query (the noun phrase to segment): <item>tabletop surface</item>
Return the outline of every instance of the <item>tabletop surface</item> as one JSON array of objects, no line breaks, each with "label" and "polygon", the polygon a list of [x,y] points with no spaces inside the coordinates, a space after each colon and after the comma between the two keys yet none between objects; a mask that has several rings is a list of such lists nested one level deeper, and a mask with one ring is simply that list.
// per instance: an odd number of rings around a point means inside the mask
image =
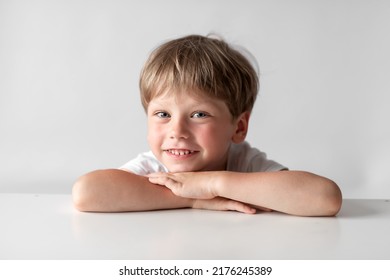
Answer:
[{"label": "tabletop surface", "polygon": [[343,206],[337,217],[298,217],[275,212],[268,213],[264,212],[252,215],[235,212],[186,209],[125,213],[84,213],[73,209],[71,195],[37,194],[0,194],[0,259],[65,259],[89,259],[93,260],[124,259],[148,260],[153,259],[239,259],[313,259],[318,260],[337,259],[390,259],[390,200],[357,200],[347,199],[343,201]]}]

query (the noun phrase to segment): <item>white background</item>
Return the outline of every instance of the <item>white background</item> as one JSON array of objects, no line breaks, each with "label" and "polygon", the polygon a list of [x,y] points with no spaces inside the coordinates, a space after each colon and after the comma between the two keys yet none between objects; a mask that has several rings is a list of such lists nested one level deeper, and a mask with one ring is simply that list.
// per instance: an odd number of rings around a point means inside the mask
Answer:
[{"label": "white background", "polygon": [[88,1],[64,0],[19,1],[0,0],[0,192],[25,192],[70,193],[73,182],[80,175],[94,169],[118,167],[139,153],[147,150],[145,116],[139,100],[138,79],[140,70],[150,51],[165,40],[193,33],[205,35],[211,32],[218,33],[229,42],[243,46],[253,53],[259,63],[261,75],[260,94],[252,116],[248,140],[276,160],[292,169],[312,171],[335,180],[341,188],[345,198],[390,198],[390,192],[390,130],[389,126],[390,112],[390,1],[331,1],[179,0]]}]

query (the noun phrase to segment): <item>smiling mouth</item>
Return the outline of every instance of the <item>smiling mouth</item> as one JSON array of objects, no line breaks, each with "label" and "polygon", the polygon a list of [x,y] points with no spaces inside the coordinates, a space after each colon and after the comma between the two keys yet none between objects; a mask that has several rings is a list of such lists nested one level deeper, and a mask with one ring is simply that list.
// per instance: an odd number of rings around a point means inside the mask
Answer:
[{"label": "smiling mouth", "polygon": [[190,155],[196,153],[196,151],[192,150],[175,149],[169,149],[167,150],[163,150],[166,152],[172,155],[177,156],[181,156]]}]

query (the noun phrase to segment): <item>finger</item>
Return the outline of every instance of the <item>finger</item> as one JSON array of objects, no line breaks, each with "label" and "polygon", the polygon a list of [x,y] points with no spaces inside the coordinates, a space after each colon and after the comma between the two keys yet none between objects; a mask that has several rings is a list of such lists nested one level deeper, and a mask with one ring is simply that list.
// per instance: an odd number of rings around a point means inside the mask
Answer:
[{"label": "finger", "polygon": [[258,210],[266,212],[270,212],[274,211],[272,209],[260,206],[251,204],[246,204],[249,206]]},{"label": "finger", "polygon": [[178,196],[182,196],[181,189],[181,183],[176,181],[175,180],[165,176],[160,176],[162,177],[149,177],[149,182],[167,187],[168,188],[176,195]]},{"label": "finger", "polygon": [[149,179],[150,182],[157,184],[165,185],[170,182],[173,183],[178,181],[175,175],[171,173],[168,173],[159,172],[155,173],[151,173],[147,175],[146,175]]},{"label": "finger", "polygon": [[193,208],[224,211],[235,211],[250,214],[254,214],[256,213],[256,209],[245,204],[241,202],[236,201],[223,198],[219,197],[212,199],[199,199],[194,201]]},{"label": "finger", "polygon": [[159,172],[154,172],[156,173],[151,173],[146,175],[146,177],[151,178],[166,177],[167,177],[169,173]]},{"label": "finger", "polygon": [[254,214],[258,211],[256,209],[248,205],[238,201],[230,200],[225,201],[227,209],[228,210],[236,211],[248,214]]},{"label": "finger", "polygon": [[148,180],[152,183],[161,185],[165,185],[167,180],[167,178],[162,176],[148,176]]}]

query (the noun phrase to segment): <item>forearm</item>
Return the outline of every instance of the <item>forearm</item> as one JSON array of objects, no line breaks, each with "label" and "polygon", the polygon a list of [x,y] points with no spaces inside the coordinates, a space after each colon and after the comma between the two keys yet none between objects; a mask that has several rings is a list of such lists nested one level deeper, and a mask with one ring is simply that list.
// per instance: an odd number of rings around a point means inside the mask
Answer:
[{"label": "forearm", "polygon": [[250,204],[259,206],[294,215],[309,216],[333,216],[339,211],[341,204],[341,193],[337,185],[329,179],[306,172],[294,171],[281,171],[279,172],[245,173],[223,172],[219,174],[218,184],[216,188],[216,195]]},{"label": "forearm", "polygon": [[72,194],[75,207],[81,211],[108,212],[143,211],[150,210],[191,207],[192,203],[191,199],[176,196],[170,190],[165,187],[150,183],[147,178],[121,170],[112,169],[100,170],[89,173],[79,178],[74,185]]}]

